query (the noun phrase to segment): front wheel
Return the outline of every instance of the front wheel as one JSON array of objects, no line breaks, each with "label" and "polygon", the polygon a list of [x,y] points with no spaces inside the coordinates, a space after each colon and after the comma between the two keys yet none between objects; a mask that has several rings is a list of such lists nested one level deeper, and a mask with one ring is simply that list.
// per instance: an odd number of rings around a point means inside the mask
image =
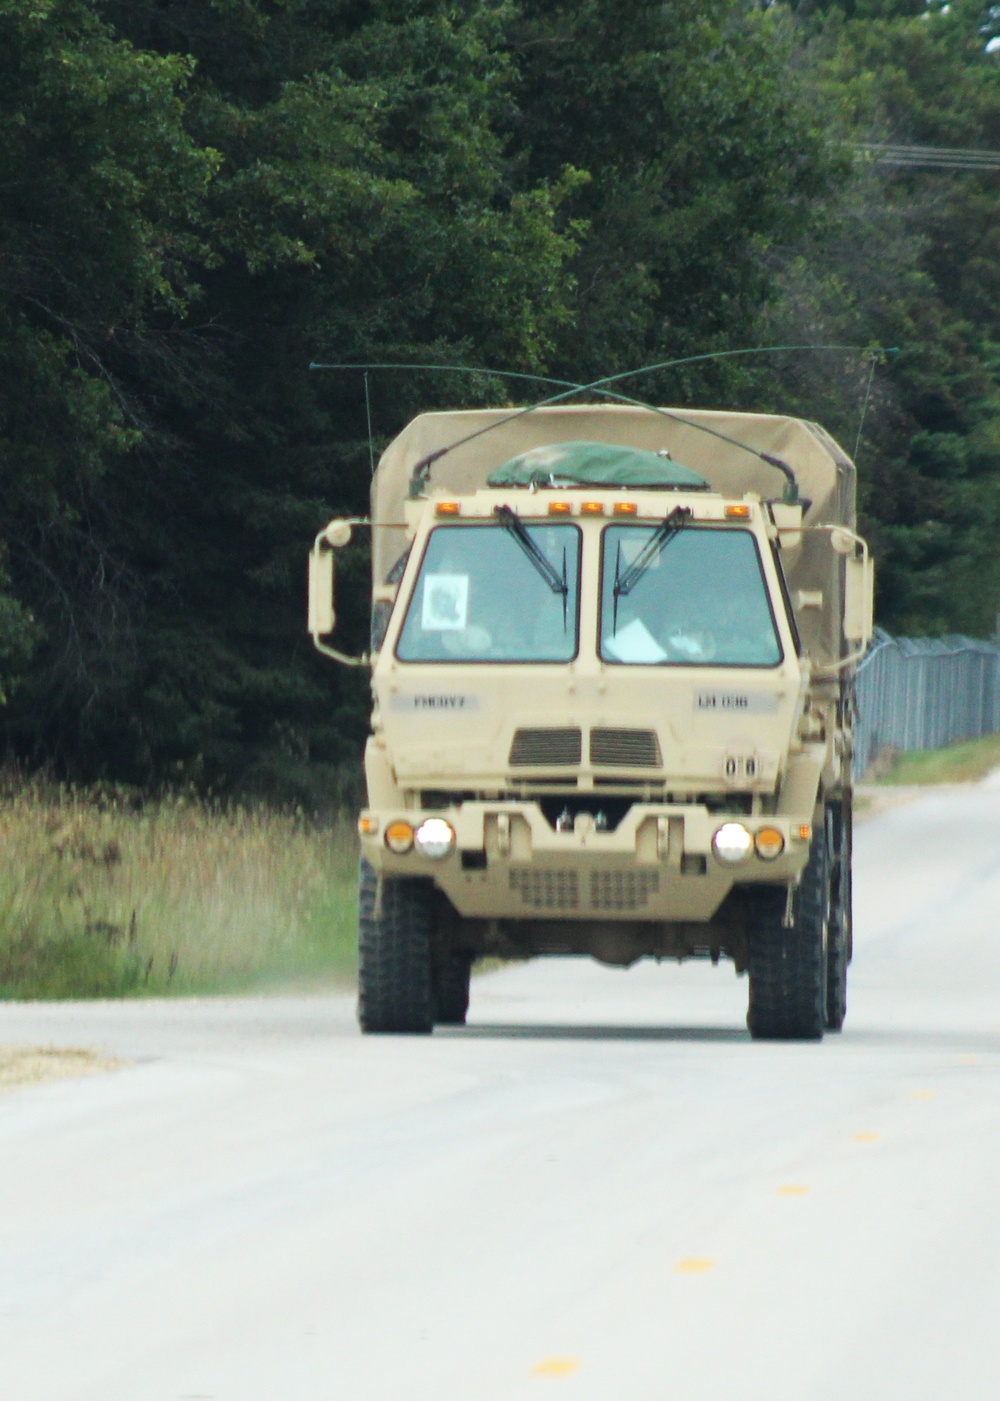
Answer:
[{"label": "front wheel", "polygon": [[435,980],[435,1022],[442,1025],[465,1025],[470,999],[471,973],[473,954],[465,952],[452,952],[447,954]]},{"label": "front wheel", "polygon": [[363,1033],[430,1033],[434,1024],[431,941],[431,886],[421,879],[379,878],[370,864],[362,858],[359,876],[359,985],[358,1018]]},{"label": "front wheel", "polygon": [[827,813],[828,838],[831,855],[830,910],[828,933],[827,994],[826,1030],[838,1032],[842,1029],[847,1009],[847,980],[852,948],[852,809],[850,798],[828,806]]},{"label": "front wheel", "polygon": [[830,908],[830,864],[825,826],[816,824],[808,862],[799,884],[792,893],[790,920],[786,920],[787,891],[770,887],[757,891],[751,908],[748,1027],[753,1039],[821,1040],[827,1020],[828,931]]}]

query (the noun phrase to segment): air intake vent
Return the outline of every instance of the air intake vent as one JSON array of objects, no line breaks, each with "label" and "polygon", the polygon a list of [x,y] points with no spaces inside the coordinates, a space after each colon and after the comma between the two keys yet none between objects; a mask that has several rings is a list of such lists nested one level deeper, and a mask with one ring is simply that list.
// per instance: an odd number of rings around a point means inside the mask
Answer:
[{"label": "air intake vent", "polygon": [[603,767],[632,767],[659,768],[662,762],[656,731],[640,729],[626,729],[594,728],[590,735],[590,760],[592,765]]},{"label": "air intake vent", "polygon": [[582,750],[581,731],[576,728],[543,728],[539,729],[519,729],[515,734],[509,758],[510,766],[571,766],[580,764]]},{"label": "air intake vent", "polygon": [[541,868],[514,869],[509,872],[509,884],[512,891],[520,895],[524,905],[533,909],[552,911],[577,910],[579,902],[578,883],[576,872]]},{"label": "air intake vent", "polygon": [[639,909],[648,904],[650,897],[659,891],[659,873],[639,870],[591,872],[590,899],[592,908],[609,911],[626,911]]}]

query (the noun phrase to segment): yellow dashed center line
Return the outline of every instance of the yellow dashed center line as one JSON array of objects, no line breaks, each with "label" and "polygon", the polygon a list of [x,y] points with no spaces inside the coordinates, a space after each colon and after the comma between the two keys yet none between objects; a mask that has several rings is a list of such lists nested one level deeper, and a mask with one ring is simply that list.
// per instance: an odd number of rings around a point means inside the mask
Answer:
[{"label": "yellow dashed center line", "polygon": [[919,1089],[912,1092],[912,1098],[918,1100],[933,1100],[936,1096],[936,1091],[928,1089]]},{"label": "yellow dashed center line", "polygon": [[783,1184],[776,1189],[776,1195],[787,1197],[801,1197],[806,1195],[809,1191],[809,1186],[802,1184]]},{"label": "yellow dashed center line", "polygon": [[876,1142],[880,1136],[877,1133],[869,1131],[864,1131],[853,1134],[853,1141],[857,1143],[869,1143]]},{"label": "yellow dashed center line", "polygon": [[540,1378],[561,1377],[573,1374],[580,1368],[580,1359],[572,1357],[550,1357],[542,1360],[531,1369],[531,1376]]},{"label": "yellow dashed center line", "polygon": [[686,1257],[679,1261],[675,1267],[675,1273],[690,1274],[706,1273],[714,1267],[714,1261],[706,1258]]}]

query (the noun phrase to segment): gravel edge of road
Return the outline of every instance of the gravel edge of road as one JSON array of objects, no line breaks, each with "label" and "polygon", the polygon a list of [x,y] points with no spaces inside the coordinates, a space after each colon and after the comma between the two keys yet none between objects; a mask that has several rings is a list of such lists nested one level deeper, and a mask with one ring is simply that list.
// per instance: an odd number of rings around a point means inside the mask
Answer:
[{"label": "gravel edge of road", "polygon": [[125,1062],[83,1047],[30,1046],[0,1045],[0,1095],[33,1085],[64,1079],[84,1077],[120,1068]]}]

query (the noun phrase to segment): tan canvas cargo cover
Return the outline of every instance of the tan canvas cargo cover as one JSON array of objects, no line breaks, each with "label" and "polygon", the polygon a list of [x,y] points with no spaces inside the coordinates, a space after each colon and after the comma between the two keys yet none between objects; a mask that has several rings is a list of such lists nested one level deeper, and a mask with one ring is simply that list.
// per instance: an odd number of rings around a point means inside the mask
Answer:
[{"label": "tan canvas cargo cover", "polygon": [[[732,439],[782,459],[794,472],[801,498],[809,502],[804,524],[855,526],[855,471],[853,463],[821,426],[786,416],[689,409],[667,409],[673,417],[638,406],[575,405],[547,407],[519,414],[516,409],[468,410],[420,414],[391,442],[379,462],[372,485],[373,579],[380,583],[406,548],[404,509],[413,470],[425,457],[487,427],[491,429],[446,453],[431,465],[424,491],[469,494],[484,486],[491,472],[516,455],[536,446],[577,440],[621,444],[657,452],[666,449],[675,460],[705,478],[717,493],[737,497],[752,491],[767,499],[780,499],[786,482],[780,470],[723,438]],[[844,650],[840,634],[841,568],[826,539],[807,533],[802,547],[784,560],[790,588],[823,592],[823,608],[799,617],[808,651],[819,661],[835,660]]]}]

